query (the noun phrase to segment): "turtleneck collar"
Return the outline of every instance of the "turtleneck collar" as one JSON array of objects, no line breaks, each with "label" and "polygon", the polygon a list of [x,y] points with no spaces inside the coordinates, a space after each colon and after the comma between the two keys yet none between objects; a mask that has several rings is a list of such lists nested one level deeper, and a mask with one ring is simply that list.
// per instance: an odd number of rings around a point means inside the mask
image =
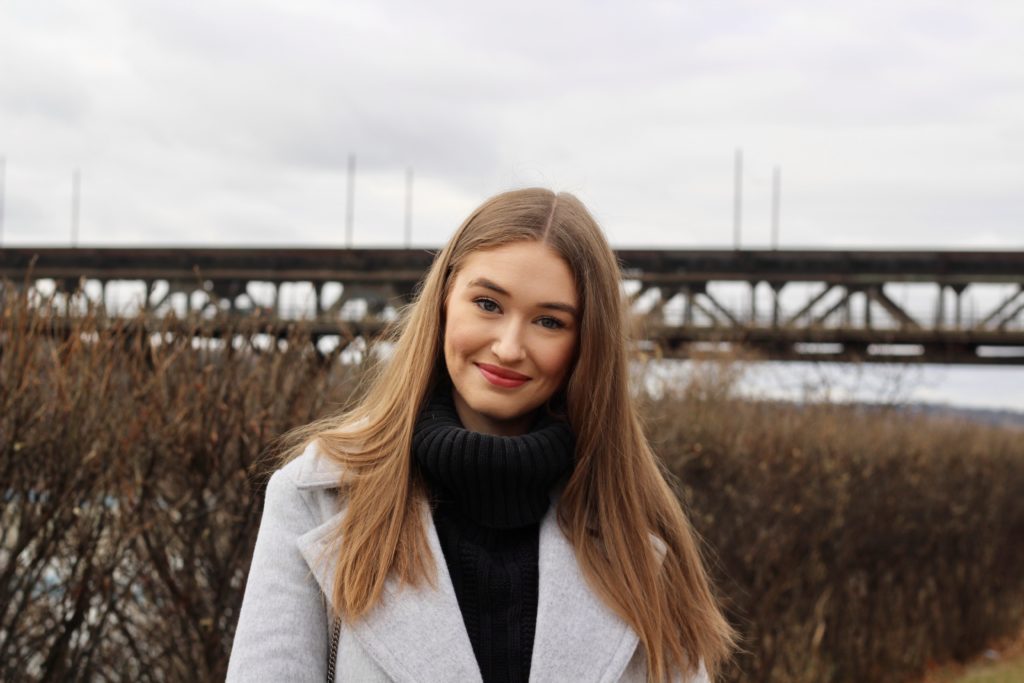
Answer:
[{"label": "turtleneck collar", "polygon": [[455,408],[450,383],[442,381],[429,398],[417,421],[413,438],[413,455],[431,489],[446,502],[450,502],[470,519],[483,526],[493,528],[517,528],[538,522],[550,506],[550,492],[562,477],[571,470],[574,460],[574,438],[569,424],[542,413],[528,433],[517,436],[498,436],[469,431],[462,426]]}]

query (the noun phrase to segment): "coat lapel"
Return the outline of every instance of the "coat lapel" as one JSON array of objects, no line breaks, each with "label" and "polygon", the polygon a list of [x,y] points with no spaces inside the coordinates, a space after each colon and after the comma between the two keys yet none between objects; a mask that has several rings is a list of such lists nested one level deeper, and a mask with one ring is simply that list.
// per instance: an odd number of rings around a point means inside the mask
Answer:
[{"label": "coat lapel", "polygon": [[636,633],[600,600],[588,585],[577,564],[574,549],[559,527],[554,504],[541,524],[539,559],[539,593],[535,641],[532,657],[530,681],[537,683],[573,681],[612,682],[620,679],[630,660],[638,642]]},{"label": "coat lapel", "polygon": [[436,531],[432,523],[429,510],[424,503],[423,514],[427,524],[428,541],[437,569],[437,588],[426,585],[417,587],[399,586],[394,577],[387,580],[382,601],[363,619],[353,625],[353,634],[394,681],[409,682],[457,681],[478,682],[482,679],[464,624]]},{"label": "coat lapel", "polygon": [[[539,544],[539,583],[537,616],[530,679],[533,683],[576,681],[612,682],[620,680],[638,644],[637,634],[593,593],[579,569],[573,547],[559,527],[554,501],[541,524]],[[481,681],[481,675],[467,633],[428,506],[423,503],[422,514],[437,573],[437,586],[401,587],[393,577],[387,580],[381,601],[370,613],[350,627],[355,638],[392,680],[404,682]],[[298,547],[324,593],[329,594],[334,578],[328,538],[345,513],[344,508],[297,539]],[[296,484],[303,489],[325,489],[337,484],[339,472],[319,458],[312,459],[298,473]]]},{"label": "coat lapel", "polygon": [[[392,680],[402,682],[466,681],[472,683],[482,680],[466,630],[428,506],[424,502],[422,512],[427,524],[428,543],[435,561],[437,576],[437,588],[426,585],[418,587],[400,586],[393,577],[386,581],[381,601],[365,616],[350,626],[351,634]],[[332,590],[334,575],[329,549],[329,537],[346,512],[342,509],[324,522],[297,538],[297,545],[322,591],[327,594]],[[300,488],[324,488],[337,482],[337,477],[319,471],[299,475],[297,482]]]}]

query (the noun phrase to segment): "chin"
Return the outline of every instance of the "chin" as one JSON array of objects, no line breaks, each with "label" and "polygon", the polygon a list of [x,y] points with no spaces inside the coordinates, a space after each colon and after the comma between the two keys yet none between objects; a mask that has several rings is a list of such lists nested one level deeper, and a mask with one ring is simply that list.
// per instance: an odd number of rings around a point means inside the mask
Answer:
[{"label": "chin", "polygon": [[506,408],[493,408],[492,406],[484,405],[477,407],[469,405],[474,411],[495,421],[507,422],[519,419],[534,412],[535,408],[531,408],[523,410],[510,410]]},{"label": "chin", "polygon": [[510,403],[508,397],[500,396],[485,396],[478,396],[476,400],[464,398],[467,406],[475,412],[495,421],[510,421],[522,418],[535,412],[538,406],[520,402]]}]

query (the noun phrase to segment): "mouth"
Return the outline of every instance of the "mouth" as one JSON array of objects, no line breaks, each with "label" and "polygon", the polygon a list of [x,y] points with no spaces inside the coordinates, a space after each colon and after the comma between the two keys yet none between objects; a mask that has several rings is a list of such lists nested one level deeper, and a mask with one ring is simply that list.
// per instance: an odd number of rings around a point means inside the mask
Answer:
[{"label": "mouth", "polygon": [[492,365],[483,363],[476,363],[477,366],[481,373],[487,381],[496,386],[507,388],[512,388],[520,386],[531,379],[530,377],[507,369]]}]

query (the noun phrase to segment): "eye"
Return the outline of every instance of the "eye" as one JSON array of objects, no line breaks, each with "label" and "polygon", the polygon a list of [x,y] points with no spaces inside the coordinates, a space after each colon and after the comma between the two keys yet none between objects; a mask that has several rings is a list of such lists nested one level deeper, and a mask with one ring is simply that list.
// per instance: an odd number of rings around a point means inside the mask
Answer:
[{"label": "eye", "polygon": [[494,300],[484,297],[480,297],[473,300],[474,303],[482,310],[491,313],[499,312],[500,308]]},{"label": "eye", "polygon": [[542,317],[539,321],[542,326],[548,329],[557,330],[567,326],[560,320],[556,318],[550,317]]}]

